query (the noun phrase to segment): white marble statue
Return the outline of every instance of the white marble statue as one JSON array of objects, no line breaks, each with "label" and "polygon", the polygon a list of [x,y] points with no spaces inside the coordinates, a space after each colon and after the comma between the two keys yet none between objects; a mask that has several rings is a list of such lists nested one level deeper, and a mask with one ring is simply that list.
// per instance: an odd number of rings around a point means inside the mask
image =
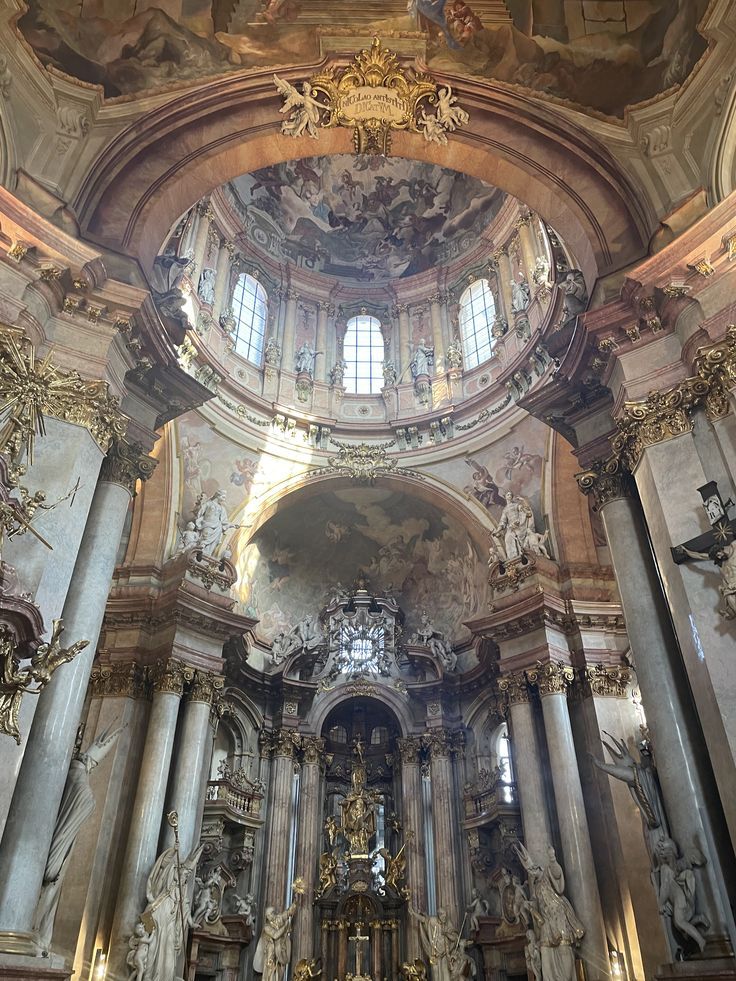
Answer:
[{"label": "white marble statue", "polygon": [[186,525],[184,529],[179,532],[180,538],[180,542],[177,554],[187,551],[191,548],[199,545],[200,535],[196,528],[194,521],[189,521]]},{"label": "white marble statue", "polygon": [[445,361],[448,368],[457,370],[462,368],[463,359],[462,350],[458,336],[453,336],[447,346],[445,354]]},{"label": "white marble statue", "polygon": [[437,96],[438,100],[437,119],[444,129],[448,131],[454,131],[459,127],[467,124],[469,120],[469,114],[457,104],[457,99],[453,94],[450,86],[446,86],[438,90]]},{"label": "white marble statue", "polygon": [[297,138],[305,134],[317,140],[321,108],[318,100],[314,97],[312,88],[309,82],[305,81],[302,85],[301,93],[292,85],[274,74],[273,79],[278,90],[284,99],[284,103],[278,112],[289,115],[282,123],[281,130],[284,135]]},{"label": "white marble statue", "polygon": [[226,494],[223,490],[218,490],[208,499],[203,497],[199,500],[195,516],[195,527],[199,534],[198,544],[204,554],[213,555],[228,530],[238,526],[229,522],[227,513],[224,503]]},{"label": "white marble statue", "polygon": [[550,286],[549,276],[550,268],[549,260],[543,255],[536,256],[534,269],[532,273],[532,281],[538,286]]},{"label": "white marble statue", "polygon": [[271,653],[272,663],[277,666],[283,663],[293,651],[297,649],[298,645],[298,641],[293,635],[282,630],[277,633],[272,642],[271,649]]},{"label": "white marble statue", "polygon": [[220,867],[214,867],[206,877],[195,876],[191,918],[194,925],[199,926],[203,924],[215,924],[220,917],[222,893]]},{"label": "white marble statue", "polygon": [[213,306],[215,297],[215,281],[216,273],[214,269],[208,268],[204,268],[201,273],[198,286],[198,295],[200,300],[206,305]]},{"label": "white marble statue", "polygon": [[452,937],[452,928],[445,910],[441,908],[436,915],[425,915],[409,906],[409,914],[418,921],[422,948],[425,957],[430,964],[432,981],[452,981],[452,977],[449,959],[454,943]]},{"label": "white marble statue", "polygon": [[736,543],[718,543],[711,548],[708,553],[695,552],[682,545],[678,548],[691,558],[701,560],[711,559],[720,571],[721,581],[719,588],[723,601],[723,605],[718,612],[724,618],[729,620],[736,619]]},{"label": "white marble statue", "polygon": [[315,362],[316,358],[319,353],[310,346],[308,342],[304,342],[296,352],[295,361],[295,369],[297,373],[306,373],[312,376],[314,371]]},{"label": "white marble statue", "polygon": [[503,539],[503,549],[507,560],[519,557],[527,546],[528,534],[535,531],[534,515],[528,502],[524,497],[516,497],[510,491],[505,494],[506,503],[501,514],[497,528],[492,535],[497,539]]},{"label": "white marble statue", "polygon": [[129,948],[126,958],[126,964],[130,969],[127,981],[145,981],[150,946],[152,938],[140,921],[135,927],[134,932],[129,941]]},{"label": "white marble statue", "polygon": [[434,361],[434,348],[426,346],[424,338],[421,338],[414,350],[411,357],[410,362],[411,371],[413,378],[430,374],[430,369]]},{"label": "white marble statue", "polygon": [[519,280],[511,280],[510,283],[512,290],[512,311],[516,313],[524,312],[528,307],[531,300],[531,295],[529,286],[526,280],[522,278]]},{"label": "white marble statue", "polygon": [[308,614],[293,628],[293,634],[297,641],[300,648],[305,651],[312,651],[323,642],[323,634],[319,627],[313,614]]},{"label": "white marble statue", "polygon": [[[664,835],[658,841],[655,849],[653,873],[655,877],[658,903],[660,911],[665,917],[670,918],[674,933],[682,938],[688,938],[693,940],[702,954],[707,942],[701,930],[707,931],[711,926],[707,917],[697,912],[696,905],[696,883],[694,867],[705,865],[705,858],[695,848],[688,856],[681,856],[676,841]],[[682,958],[684,951],[680,941],[676,956]]]},{"label": "white marble statue", "polygon": [[526,931],[525,957],[528,974],[534,977],[534,981],[542,981],[542,971],[540,945],[535,933],[531,928]]},{"label": "white marble statue", "polygon": [[420,617],[420,624],[416,632],[416,642],[427,646],[432,654],[442,665],[445,670],[449,672],[453,671],[457,664],[457,657],[451,645],[442,634],[436,631],[428,613],[424,610]]},{"label": "white marble statue", "polygon": [[346,370],[347,372],[348,364],[346,360],[338,360],[330,371],[330,383],[334,386],[342,386],[344,382],[344,377]]},{"label": "white marble statue", "polygon": [[475,887],[471,893],[470,901],[466,907],[466,911],[469,917],[469,928],[472,934],[479,932],[479,917],[487,915],[489,910],[488,902],[480,896],[478,891]]},{"label": "white marble statue", "polygon": [[69,866],[69,858],[81,827],[95,810],[95,798],[90,786],[90,774],[111,749],[125,725],[117,727],[113,724],[104,730],[85,751],[77,753],[72,759],[57,816],[50,848],[46,863],[41,891],[35,913],[34,928],[39,946],[43,950],[49,950],[63,880]]},{"label": "white marble statue", "polygon": [[516,850],[518,857],[528,874],[528,885],[536,939],[538,940],[543,981],[576,981],[575,955],[574,950],[584,936],[584,929],[568,899],[564,896],[565,884],[564,873],[556,858],[554,848],[549,844],[547,848],[547,864],[543,866],[534,863],[525,847],[518,843]]},{"label": "white marble statue", "polygon": [[451,937],[451,944],[448,956],[448,964],[451,981],[471,981],[476,975],[476,967],[474,961],[467,955],[467,948],[473,944],[473,941],[464,939],[457,937],[455,938]]},{"label": "white marble statue", "polygon": [[157,308],[163,317],[168,317],[185,329],[189,324],[188,318],[183,309],[185,298],[181,291],[180,284],[190,260],[187,256],[178,256],[172,246],[166,250],[163,254],[156,256],[150,276],[153,297]]},{"label": "white marble statue", "polygon": [[396,366],[392,360],[387,360],[382,363],[384,382],[384,387],[392,387],[396,386],[398,377]]},{"label": "white marble statue", "polygon": [[249,893],[244,897],[232,892],[232,905],[234,913],[244,918],[246,925],[252,929],[255,925],[255,903],[253,894]]},{"label": "white marble statue", "polygon": [[566,272],[562,280],[557,283],[558,287],[564,295],[563,311],[560,323],[560,328],[570,324],[575,320],[577,316],[585,310],[588,302],[588,294],[583,275],[580,270],[573,269]]},{"label": "white marble statue", "polygon": [[[137,981],[177,981],[177,963],[186,943],[186,932],[194,924],[191,913],[191,905],[188,899],[188,888],[202,851],[202,846],[198,846],[185,861],[178,861],[176,847],[167,848],[157,859],[147,881],[146,888],[147,905],[129,942],[128,966],[139,953],[142,942],[146,947],[146,954],[138,958],[144,963],[140,973],[131,975]],[[153,927],[147,940],[145,929],[150,923]],[[144,932],[140,931],[139,926],[144,926]]]},{"label": "white marble statue", "polygon": [[296,900],[287,909],[279,913],[272,907],[265,908],[264,923],[256,948],[253,964],[253,970],[262,976],[262,981],[283,981],[285,970],[291,959],[291,940],[292,918],[297,908]]},{"label": "white marble statue", "polygon": [[267,342],[264,351],[264,362],[271,367],[277,367],[280,365],[281,357],[281,348],[278,342],[274,336],[270,336]]}]

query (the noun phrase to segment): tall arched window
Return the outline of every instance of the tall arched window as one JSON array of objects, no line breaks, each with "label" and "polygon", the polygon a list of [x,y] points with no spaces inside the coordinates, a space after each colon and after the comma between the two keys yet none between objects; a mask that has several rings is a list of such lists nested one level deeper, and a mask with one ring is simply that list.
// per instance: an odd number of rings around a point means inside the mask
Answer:
[{"label": "tall arched window", "polygon": [[494,342],[492,327],[495,317],[495,301],[487,279],[479,279],[472,283],[463,293],[460,299],[459,314],[459,321],[462,339],[465,368],[475,368],[490,357]]},{"label": "tall arched window", "polygon": [[362,313],[348,321],[343,344],[343,358],[347,364],[344,381],[347,392],[354,394],[367,394],[379,392],[383,385],[384,340],[379,319]]},{"label": "tall arched window", "polygon": [[232,309],[236,324],[233,337],[236,352],[255,364],[260,365],[262,360],[267,317],[267,295],[262,286],[251,276],[240,272],[234,288],[232,299]]}]

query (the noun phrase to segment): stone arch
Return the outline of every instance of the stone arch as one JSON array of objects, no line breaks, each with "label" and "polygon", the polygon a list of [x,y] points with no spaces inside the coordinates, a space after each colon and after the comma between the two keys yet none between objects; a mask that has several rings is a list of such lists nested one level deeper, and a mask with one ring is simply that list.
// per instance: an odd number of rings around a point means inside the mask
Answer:
[{"label": "stone arch", "polygon": [[407,737],[410,727],[409,720],[410,712],[406,696],[384,684],[375,684],[375,694],[365,695],[357,695],[346,690],[349,686],[341,686],[335,690],[327,692],[313,703],[305,729],[317,735],[321,734],[326,721],[331,712],[343,703],[359,698],[363,700],[380,702],[382,708],[390,710],[395,719],[398,728],[402,737]]},{"label": "stone arch", "polygon": [[[227,76],[176,97],[147,113],[112,140],[91,168],[74,202],[83,235],[114,250],[129,252],[148,270],[162,241],[177,218],[203,196],[227,180],[260,167],[315,154],[351,153],[351,131],[343,129],[322,130],[318,142],[305,137],[296,140],[280,135],[279,98],[273,86],[270,70],[241,76]],[[395,155],[440,164],[488,181],[523,201],[555,228],[575,255],[589,282],[642,256],[655,223],[654,210],[601,145],[569,119],[514,91],[489,83],[449,76],[436,78],[451,83],[459,99],[470,112],[470,125],[442,148],[427,143],[415,134],[396,133],[392,151]],[[283,72],[294,82],[312,73],[315,65]]]}]

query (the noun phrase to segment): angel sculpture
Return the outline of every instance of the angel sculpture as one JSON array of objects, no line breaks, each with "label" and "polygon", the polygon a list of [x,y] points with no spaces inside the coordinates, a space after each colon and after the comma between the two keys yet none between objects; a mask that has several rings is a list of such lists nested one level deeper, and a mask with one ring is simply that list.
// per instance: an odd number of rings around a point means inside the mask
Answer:
[{"label": "angel sculpture", "polygon": [[[38,694],[50,680],[53,673],[59,666],[70,661],[89,644],[89,640],[81,640],[68,648],[61,648],[59,640],[64,629],[61,619],[53,620],[53,630],[49,642],[39,645],[31,657],[29,667],[21,668],[13,634],[6,627],[0,628],[0,734],[11,735],[19,745],[21,740],[18,724],[18,717],[23,693]],[[35,683],[38,687],[32,689]]]},{"label": "angel sculpture", "polygon": [[447,145],[448,141],[445,128],[439,116],[439,112],[435,115],[427,115],[425,109],[421,108],[421,117],[418,121],[418,127],[421,128],[425,139],[429,143],[434,143],[438,145]]},{"label": "angel sculpture", "polygon": [[322,974],[321,959],[313,960],[302,959],[296,963],[294,971],[294,981],[310,981],[310,979],[318,977]]},{"label": "angel sculpture", "polygon": [[708,930],[711,924],[705,915],[696,912],[696,881],[693,868],[706,865],[706,860],[696,847],[691,849],[690,853],[681,857],[677,843],[666,835],[660,839],[655,847],[654,864],[654,876],[660,913],[671,918],[672,926],[679,935],[693,939],[702,954],[706,941],[700,930]]},{"label": "angel sculpture", "polygon": [[467,124],[469,120],[469,114],[457,105],[457,99],[452,93],[451,86],[447,86],[438,90],[438,108],[436,118],[443,128],[448,131],[453,131],[459,127]]},{"label": "angel sculpture", "polygon": [[314,97],[312,87],[308,81],[303,82],[301,93],[292,85],[274,74],[273,79],[279,92],[285,100],[279,113],[284,114],[290,113],[289,117],[282,122],[281,131],[284,135],[297,138],[305,134],[316,140],[319,134],[317,128],[320,121],[321,108],[320,104]]}]

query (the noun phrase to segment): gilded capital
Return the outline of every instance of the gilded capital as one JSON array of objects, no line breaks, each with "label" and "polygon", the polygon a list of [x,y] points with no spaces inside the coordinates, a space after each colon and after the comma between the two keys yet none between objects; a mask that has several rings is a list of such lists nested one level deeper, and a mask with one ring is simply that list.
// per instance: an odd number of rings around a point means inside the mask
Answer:
[{"label": "gilded capital", "polygon": [[452,740],[450,730],[442,729],[435,729],[421,735],[421,745],[428,750],[431,758],[445,758],[449,757],[452,751]]},{"label": "gilded capital", "polygon": [[297,749],[301,747],[302,739],[299,733],[291,729],[282,728],[273,732],[273,747],[272,751],[274,756],[293,758]]},{"label": "gilded capital", "polygon": [[157,693],[168,693],[182,696],[185,683],[192,681],[195,673],[193,669],[177,659],[171,658],[167,660],[161,659],[150,669],[150,677],[153,689]]},{"label": "gilded capital", "polygon": [[529,702],[530,697],[529,685],[523,671],[499,677],[496,682],[497,688],[507,705],[512,705]]},{"label": "gilded capital", "polygon": [[129,443],[125,440],[117,439],[112,444],[102,464],[100,475],[101,481],[119,484],[125,487],[134,495],[137,481],[149,479],[157,465],[158,461],[146,455],[140,443]]},{"label": "gilded capital", "polygon": [[397,739],[397,746],[401,761],[403,765],[417,764],[421,747],[420,739],[417,736]]},{"label": "gilded capital", "polygon": [[134,661],[115,661],[110,664],[96,664],[93,668],[90,681],[90,689],[92,697],[115,697],[144,698],[146,694],[145,672],[141,665]]},{"label": "gilded capital", "polygon": [[612,666],[599,665],[588,666],[584,669],[583,676],[584,683],[592,695],[600,697],[608,697],[627,698],[628,688],[632,679],[631,669],[624,665]]},{"label": "gilded capital", "polygon": [[593,509],[597,512],[613,501],[631,496],[632,488],[631,476],[624,466],[620,458],[612,457],[606,460],[595,460],[587,470],[575,475],[580,491],[584,494],[593,496]]},{"label": "gilded capital", "polygon": [[697,354],[693,366],[697,376],[707,384],[708,392],[705,398],[705,408],[707,417],[712,420],[724,417],[729,411],[728,392],[736,388],[736,324],[730,324],[727,329],[724,339],[712,347]]},{"label": "gilded capital", "polygon": [[313,736],[305,736],[302,738],[303,764],[321,764],[324,760],[325,739]]},{"label": "gilded capital", "polygon": [[535,667],[526,671],[526,675],[530,684],[536,686],[541,697],[552,694],[564,694],[575,679],[575,673],[572,667],[561,662],[550,661],[545,663],[538,661]]},{"label": "gilded capital", "polygon": [[196,670],[187,696],[189,701],[200,702],[211,704],[215,701],[224,688],[224,678],[220,675],[210,672]]}]

